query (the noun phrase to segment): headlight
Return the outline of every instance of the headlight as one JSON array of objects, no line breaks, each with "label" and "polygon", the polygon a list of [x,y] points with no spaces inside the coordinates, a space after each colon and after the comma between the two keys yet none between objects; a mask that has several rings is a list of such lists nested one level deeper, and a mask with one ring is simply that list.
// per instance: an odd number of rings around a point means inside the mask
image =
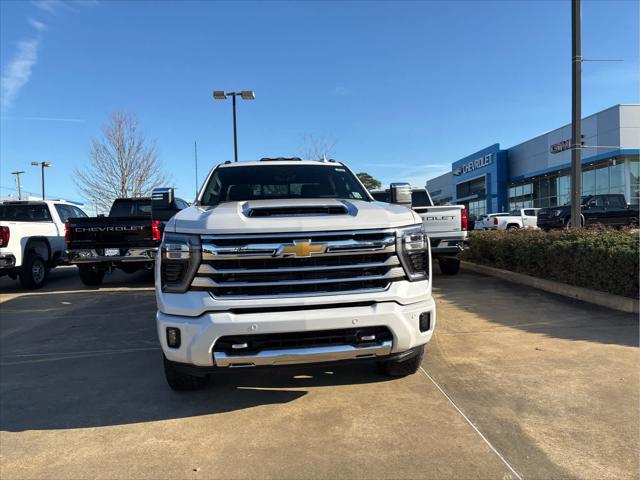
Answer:
[{"label": "headlight", "polygon": [[422,225],[411,226],[397,231],[397,244],[396,246],[401,263],[410,281],[416,281],[423,280],[429,277],[430,267],[430,251],[429,240],[424,230]]},{"label": "headlight", "polygon": [[562,211],[562,209],[555,209],[555,211],[554,209],[552,213],[554,217],[555,215],[556,217],[561,215]]},{"label": "headlight", "polygon": [[177,234],[165,232],[163,240],[160,247],[160,257],[161,287],[163,292],[176,293],[184,293],[188,288],[193,278],[200,263],[201,257],[200,236],[192,235]]}]

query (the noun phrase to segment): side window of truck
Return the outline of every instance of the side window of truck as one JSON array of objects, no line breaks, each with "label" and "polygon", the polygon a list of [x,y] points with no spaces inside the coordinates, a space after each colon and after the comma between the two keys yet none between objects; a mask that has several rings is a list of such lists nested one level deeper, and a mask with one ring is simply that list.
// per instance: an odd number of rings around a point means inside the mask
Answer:
[{"label": "side window of truck", "polygon": [[413,190],[412,193],[412,207],[428,207],[432,206],[429,198],[426,191],[422,190]]},{"label": "side window of truck", "polygon": [[535,210],[531,209],[528,209],[524,210],[524,215],[527,216],[537,216],[537,212]]}]

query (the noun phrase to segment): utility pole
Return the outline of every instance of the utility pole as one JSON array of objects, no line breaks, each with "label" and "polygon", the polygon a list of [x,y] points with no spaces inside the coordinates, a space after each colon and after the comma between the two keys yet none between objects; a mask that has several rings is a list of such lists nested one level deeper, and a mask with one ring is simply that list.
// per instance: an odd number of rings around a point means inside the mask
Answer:
[{"label": "utility pole", "polygon": [[578,228],[582,227],[581,216],[581,132],[581,68],[582,64],[581,47],[581,0],[572,0],[572,125],[571,148],[571,224],[572,228]]},{"label": "utility pole", "polygon": [[19,200],[21,200],[21,188],[20,175],[26,173],[23,171],[15,171],[10,173],[16,176],[16,181],[18,192]]}]

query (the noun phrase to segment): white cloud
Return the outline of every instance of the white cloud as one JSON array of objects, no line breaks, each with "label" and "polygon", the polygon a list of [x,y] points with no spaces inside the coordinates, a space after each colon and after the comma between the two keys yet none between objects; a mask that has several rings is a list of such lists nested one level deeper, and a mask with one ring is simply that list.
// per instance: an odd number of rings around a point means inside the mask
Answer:
[{"label": "white cloud", "polygon": [[58,0],[36,0],[32,2],[35,7],[39,9],[48,13],[55,13],[58,8],[65,5],[62,1]]},{"label": "white cloud", "polygon": [[37,30],[42,31],[46,29],[46,24],[42,22],[31,17],[29,17],[28,20],[29,24]]},{"label": "white cloud", "polygon": [[347,88],[343,86],[336,86],[331,90],[332,95],[339,96],[344,96],[348,95],[349,92]]},{"label": "white cloud", "polygon": [[0,81],[0,109],[4,112],[10,107],[20,90],[30,79],[33,67],[37,61],[39,42],[38,38],[33,40],[22,41],[18,43],[18,50],[16,54],[9,64],[4,67]]}]

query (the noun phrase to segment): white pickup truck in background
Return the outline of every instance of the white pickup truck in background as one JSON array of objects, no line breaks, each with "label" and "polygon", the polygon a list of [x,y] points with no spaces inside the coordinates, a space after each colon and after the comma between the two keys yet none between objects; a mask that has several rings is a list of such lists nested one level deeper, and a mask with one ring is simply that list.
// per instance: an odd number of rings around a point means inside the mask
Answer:
[{"label": "white pickup truck in background", "polygon": [[503,217],[511,215],[507,212],[503,212],[501,213],[493,213],[480,215],[476,221],[474,226],[474,230],[488,230],[497,229],[499,219],[495,217]]},{"label": "white pickup truck in background", "polygon": [[524,229],[538,229],[537,224],[537,215],[540,208],[525,208],[523,209],[518,209],[512,210],[507,216],[497,216],[493,217],[491,229],[503,230]]},{"label": "white pickup truck in background", "polygon": [[[462,205],[451,205],[435,206],[427,190],[423,188],[411,188],[411,205],[409,205],[423,220],[424,229],[430,240],[432,257],[438,260],[441,272],[448,275],[455,275],[459,271],[460,263],[458,256],[462,251],[468,235],[467,211]],[[370,191],[376,201],[391,202],[390,189]]]},{"label": "white pickup truck in background", "polygon": [[12,278],[19,278],[23,287],[29,289],[40,288],[45,282],[49,270],[57,265],[66,261],[65,222],[70,218],[88,216],[80,208],[70,203],[60,200],[48,201],[11,201],[0,203],[0,276],[8,275]]}]

